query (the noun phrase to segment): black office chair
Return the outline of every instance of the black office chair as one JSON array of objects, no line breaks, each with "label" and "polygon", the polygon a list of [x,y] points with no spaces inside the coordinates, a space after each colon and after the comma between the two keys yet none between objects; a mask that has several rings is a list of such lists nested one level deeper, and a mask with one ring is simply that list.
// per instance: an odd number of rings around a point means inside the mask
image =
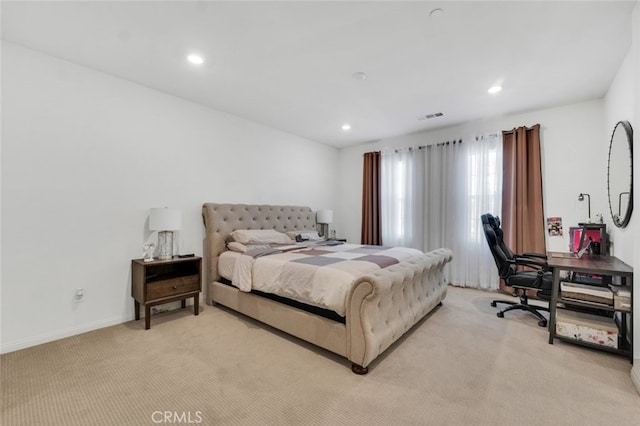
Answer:
[{"label": "black office chair", "polygon": [[[527,290],[537,290],[537,296],[542,299],[550,300],[552,284],[552,275],[546,261],[546,255],[533,253],[514,254],[504,242],[499,219],[488,213],[481,216],[484,233],[497,266],[500,278],[504,279],[507,285],[514,288],[514,295],[520,299],[520,303],[504,300],[495,300],[491,302],[491,307],[496,307],[499,302],[509,305],[497,313],[498,317],[503,318],[505,312],[516,309],[528,311],[539,319],[538,326],[547,327],[547,320],[539,311],[549,311],[548,308],[529,304]],[[518,270],[519,265],[528,268],[527,270]]]}]

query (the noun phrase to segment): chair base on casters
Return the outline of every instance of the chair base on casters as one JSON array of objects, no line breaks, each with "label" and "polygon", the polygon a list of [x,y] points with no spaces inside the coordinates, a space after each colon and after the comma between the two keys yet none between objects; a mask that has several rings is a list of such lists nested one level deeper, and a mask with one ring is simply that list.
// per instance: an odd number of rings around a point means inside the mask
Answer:
[{"label": "chair base on casters", "polygon": [[504,313],[508,311],[517,309],[530,312],[534,315],[539,319],[538,324],[541,327],[547,327],[547,320],[539,311],[544,311],[549,312],[549,309],[544,307],[530,305],[528,302],[528,297],[526,294],[526,290],[523,290],[521,294],[519,295],[520,299],[520,303],[511,301],[501,300],[495,300],[491,302],[491,307],[496,307],[498,303],[501,303],[509,305],[497,313],[497,317],[502,318],[504,317]]}]

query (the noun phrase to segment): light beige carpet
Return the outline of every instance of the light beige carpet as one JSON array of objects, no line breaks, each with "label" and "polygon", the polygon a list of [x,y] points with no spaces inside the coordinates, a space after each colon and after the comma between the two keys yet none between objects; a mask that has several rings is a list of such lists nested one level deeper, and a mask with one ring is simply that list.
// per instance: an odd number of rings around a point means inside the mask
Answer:
[{"label": "light beige carpet", "polygon": [[143,425],[166,424],[242,425],[565,425],[640,424],[640,397],[630,381],[631,363],[625,358],[564,343],[547,344],[547,330],[537,326],[537,319],[523,312],[513,312],[499,320],[488,302],[501,295],[468,289],[450,288],[443,305],[372,365],[368,375],[358,376],[350,371],[350,362],[222,308],[203,306],[200,316],[193,316],[190,309],[153,316],[151,330],[145,331],[143,321],[126,323],[1,356],[2,425]]}]

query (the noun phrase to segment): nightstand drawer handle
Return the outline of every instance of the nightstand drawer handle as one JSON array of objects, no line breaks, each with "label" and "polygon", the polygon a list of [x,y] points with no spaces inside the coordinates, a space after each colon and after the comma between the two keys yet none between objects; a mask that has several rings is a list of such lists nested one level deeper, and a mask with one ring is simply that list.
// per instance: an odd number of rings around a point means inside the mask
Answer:
[{"label": "nightstand drawer handle", "polygon": [[176,285],[175,285],[171,288],[176,289],[179,287]]}]

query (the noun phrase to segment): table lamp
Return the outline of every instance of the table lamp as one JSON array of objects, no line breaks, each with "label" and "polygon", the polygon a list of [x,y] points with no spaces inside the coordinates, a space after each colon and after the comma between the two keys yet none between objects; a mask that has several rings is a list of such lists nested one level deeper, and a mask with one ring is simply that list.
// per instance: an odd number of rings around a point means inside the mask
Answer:
[{"label": "table lamp", "polygon": [[153,231],[158,231],[158,260],[167,260],[173,258],[173,231],[180,230],[181,226],[181,212],[179,209],[163,208],[152,208],[150,213],[149,222],[149,229]]},{"label": "table lamp", "polygon": [[328,237],[328,225],[333,222],[333,210],[319,210],[316,214],[316,222],[321,224],[321,233],[323,237]]}]

